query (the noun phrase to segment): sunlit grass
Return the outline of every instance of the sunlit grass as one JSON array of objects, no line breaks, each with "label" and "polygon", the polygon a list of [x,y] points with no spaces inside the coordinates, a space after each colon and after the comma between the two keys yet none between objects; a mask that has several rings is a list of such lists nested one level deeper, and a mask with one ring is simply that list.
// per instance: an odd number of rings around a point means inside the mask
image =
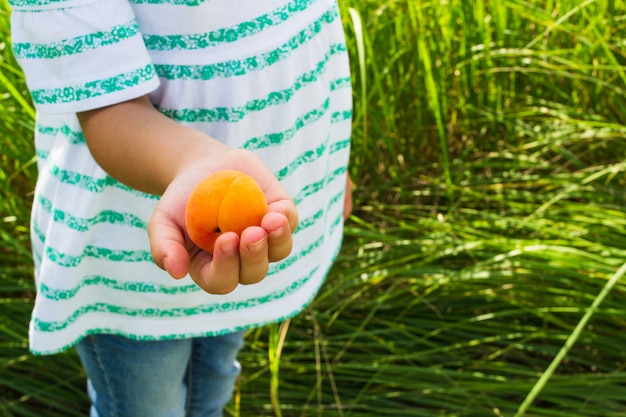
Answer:
[{"label": "sunlit grass", "polygon": [[[241,416],[623,416],[626,405],[626,328],[625,286],[618,273],[626,261],[626,4],[622,1],[450,0],[446,1],[341,1],[354,75],[354,132],[351,171],[356,183],[356,210],[347,225],[344,247],[332,274],[312,306],[288,323],[251,331],[241,359],[244,371],[227,414]],[[26,332],[32,301],[28,237],[28,210],[35,172],[32,162],[32,112],[24,98],[24,83],[6,46],[7,14],[1,17],[0,137],[2,149],[0,241],[0,416],[78,416],[87,413],[82,373],[73,353],[40,359],[26,353]]]}]

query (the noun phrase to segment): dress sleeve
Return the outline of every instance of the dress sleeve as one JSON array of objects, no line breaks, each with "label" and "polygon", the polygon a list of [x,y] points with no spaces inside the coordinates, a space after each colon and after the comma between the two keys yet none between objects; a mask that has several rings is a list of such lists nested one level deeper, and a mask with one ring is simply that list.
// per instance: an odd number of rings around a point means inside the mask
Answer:
[{"label": "dress sleeve", "polygon": [[36,109],[43,113],[64,113],[84,111],[122,102],[147,94],[158,87],[159,81],[147,50],[133,11],[127,0],[9,0],[12,8],[11,25],[13,51],[26,77],[26,81]]}]

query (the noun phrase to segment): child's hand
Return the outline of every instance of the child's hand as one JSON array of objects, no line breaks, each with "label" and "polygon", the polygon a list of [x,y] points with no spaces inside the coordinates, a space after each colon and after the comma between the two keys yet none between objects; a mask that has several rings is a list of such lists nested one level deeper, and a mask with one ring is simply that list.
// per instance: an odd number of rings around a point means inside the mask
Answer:
[{"label": "child's hand", "polygon": [[[234,290],[238,284],[252,284],[261,281],[267,274],[269,263],[284,259],[290,254],[292,246],[292,233],[297,228],[298,218],[295,205],[290,197],[267,167],[255,156],[249,152],[241,150],[228,150],[219,159],[219,164],[200,163],[186,169],[175,178],[166,190],[156,208],[148,227],[153,258],[157,265],[164,269],[174,278],[182,278],[188,273],[199,286],[209,293],[225,294]],[[236,169],[253,177],[264,191],[269,209],[262,222],[260,227],[255,226],[245,229],[241,236],[231,232],[225,233],[218,238],[213,255],[203,251],[190,241],[187,235],[184,220],[185,206],[189,195],[194,187],[209,174],[223,169]]]},{"label": "child's hand", "polygon": [[[199,131],[182,125],[166,117],[158,111],[147,96],[77,114],[92,156],[107,173],[121,182],[137,190],[162,196],[148,225],[152,255],[157,264],[175,278],[181,278],[189,274],[200,287],[211,293],[230,293],[239,283],[249,284],[261,281],[266,275],[269,263],[283,259],[291,252],[293,232],[297,226],[298,220],[295,204],[271,172],[260,159],[248,151],[233,149]],[[202,251],[188,239],[185,224],[185,206],[192,189],[209,174],[226,169],[234,169],[246,173],[255,179],[264,192],[269,208],[259,227],[246,228],[240,237],[232,233],[223,233],[217,241],[212,255]]]}]

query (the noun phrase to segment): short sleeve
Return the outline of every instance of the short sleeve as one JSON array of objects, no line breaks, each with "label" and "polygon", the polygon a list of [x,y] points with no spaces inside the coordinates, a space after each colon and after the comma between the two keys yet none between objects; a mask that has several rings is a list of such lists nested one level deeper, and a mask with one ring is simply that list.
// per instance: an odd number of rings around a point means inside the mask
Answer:
[{"label": "short sleeve", "polygon": [[13,52],[23,71],[36,109],[43,113],[70,113],[89,110],[129,100],[149,93],[158,87],[159,81],[144,43],[143,38],[132,8],[126,0],[9,0],[12,8],[11,24]]}]

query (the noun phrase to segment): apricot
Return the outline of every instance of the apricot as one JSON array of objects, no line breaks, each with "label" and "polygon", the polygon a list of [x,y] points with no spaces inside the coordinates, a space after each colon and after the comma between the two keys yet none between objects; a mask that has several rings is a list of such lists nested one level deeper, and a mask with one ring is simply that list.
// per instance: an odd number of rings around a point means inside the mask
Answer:
[{"label": "apricot", "polygon": [[208,176],[195,187],[190,195],[185,207],[185,219],[187,231],[190,238],[196,245],[205,251],[213,253],[215,242],[221,233],[231,231],[241,235],[244,229],[251,226],[260,226],[262,220],[268,209],[264,194],[260,187],[253,178],[241,172],[233,170],[223,170]]}]

